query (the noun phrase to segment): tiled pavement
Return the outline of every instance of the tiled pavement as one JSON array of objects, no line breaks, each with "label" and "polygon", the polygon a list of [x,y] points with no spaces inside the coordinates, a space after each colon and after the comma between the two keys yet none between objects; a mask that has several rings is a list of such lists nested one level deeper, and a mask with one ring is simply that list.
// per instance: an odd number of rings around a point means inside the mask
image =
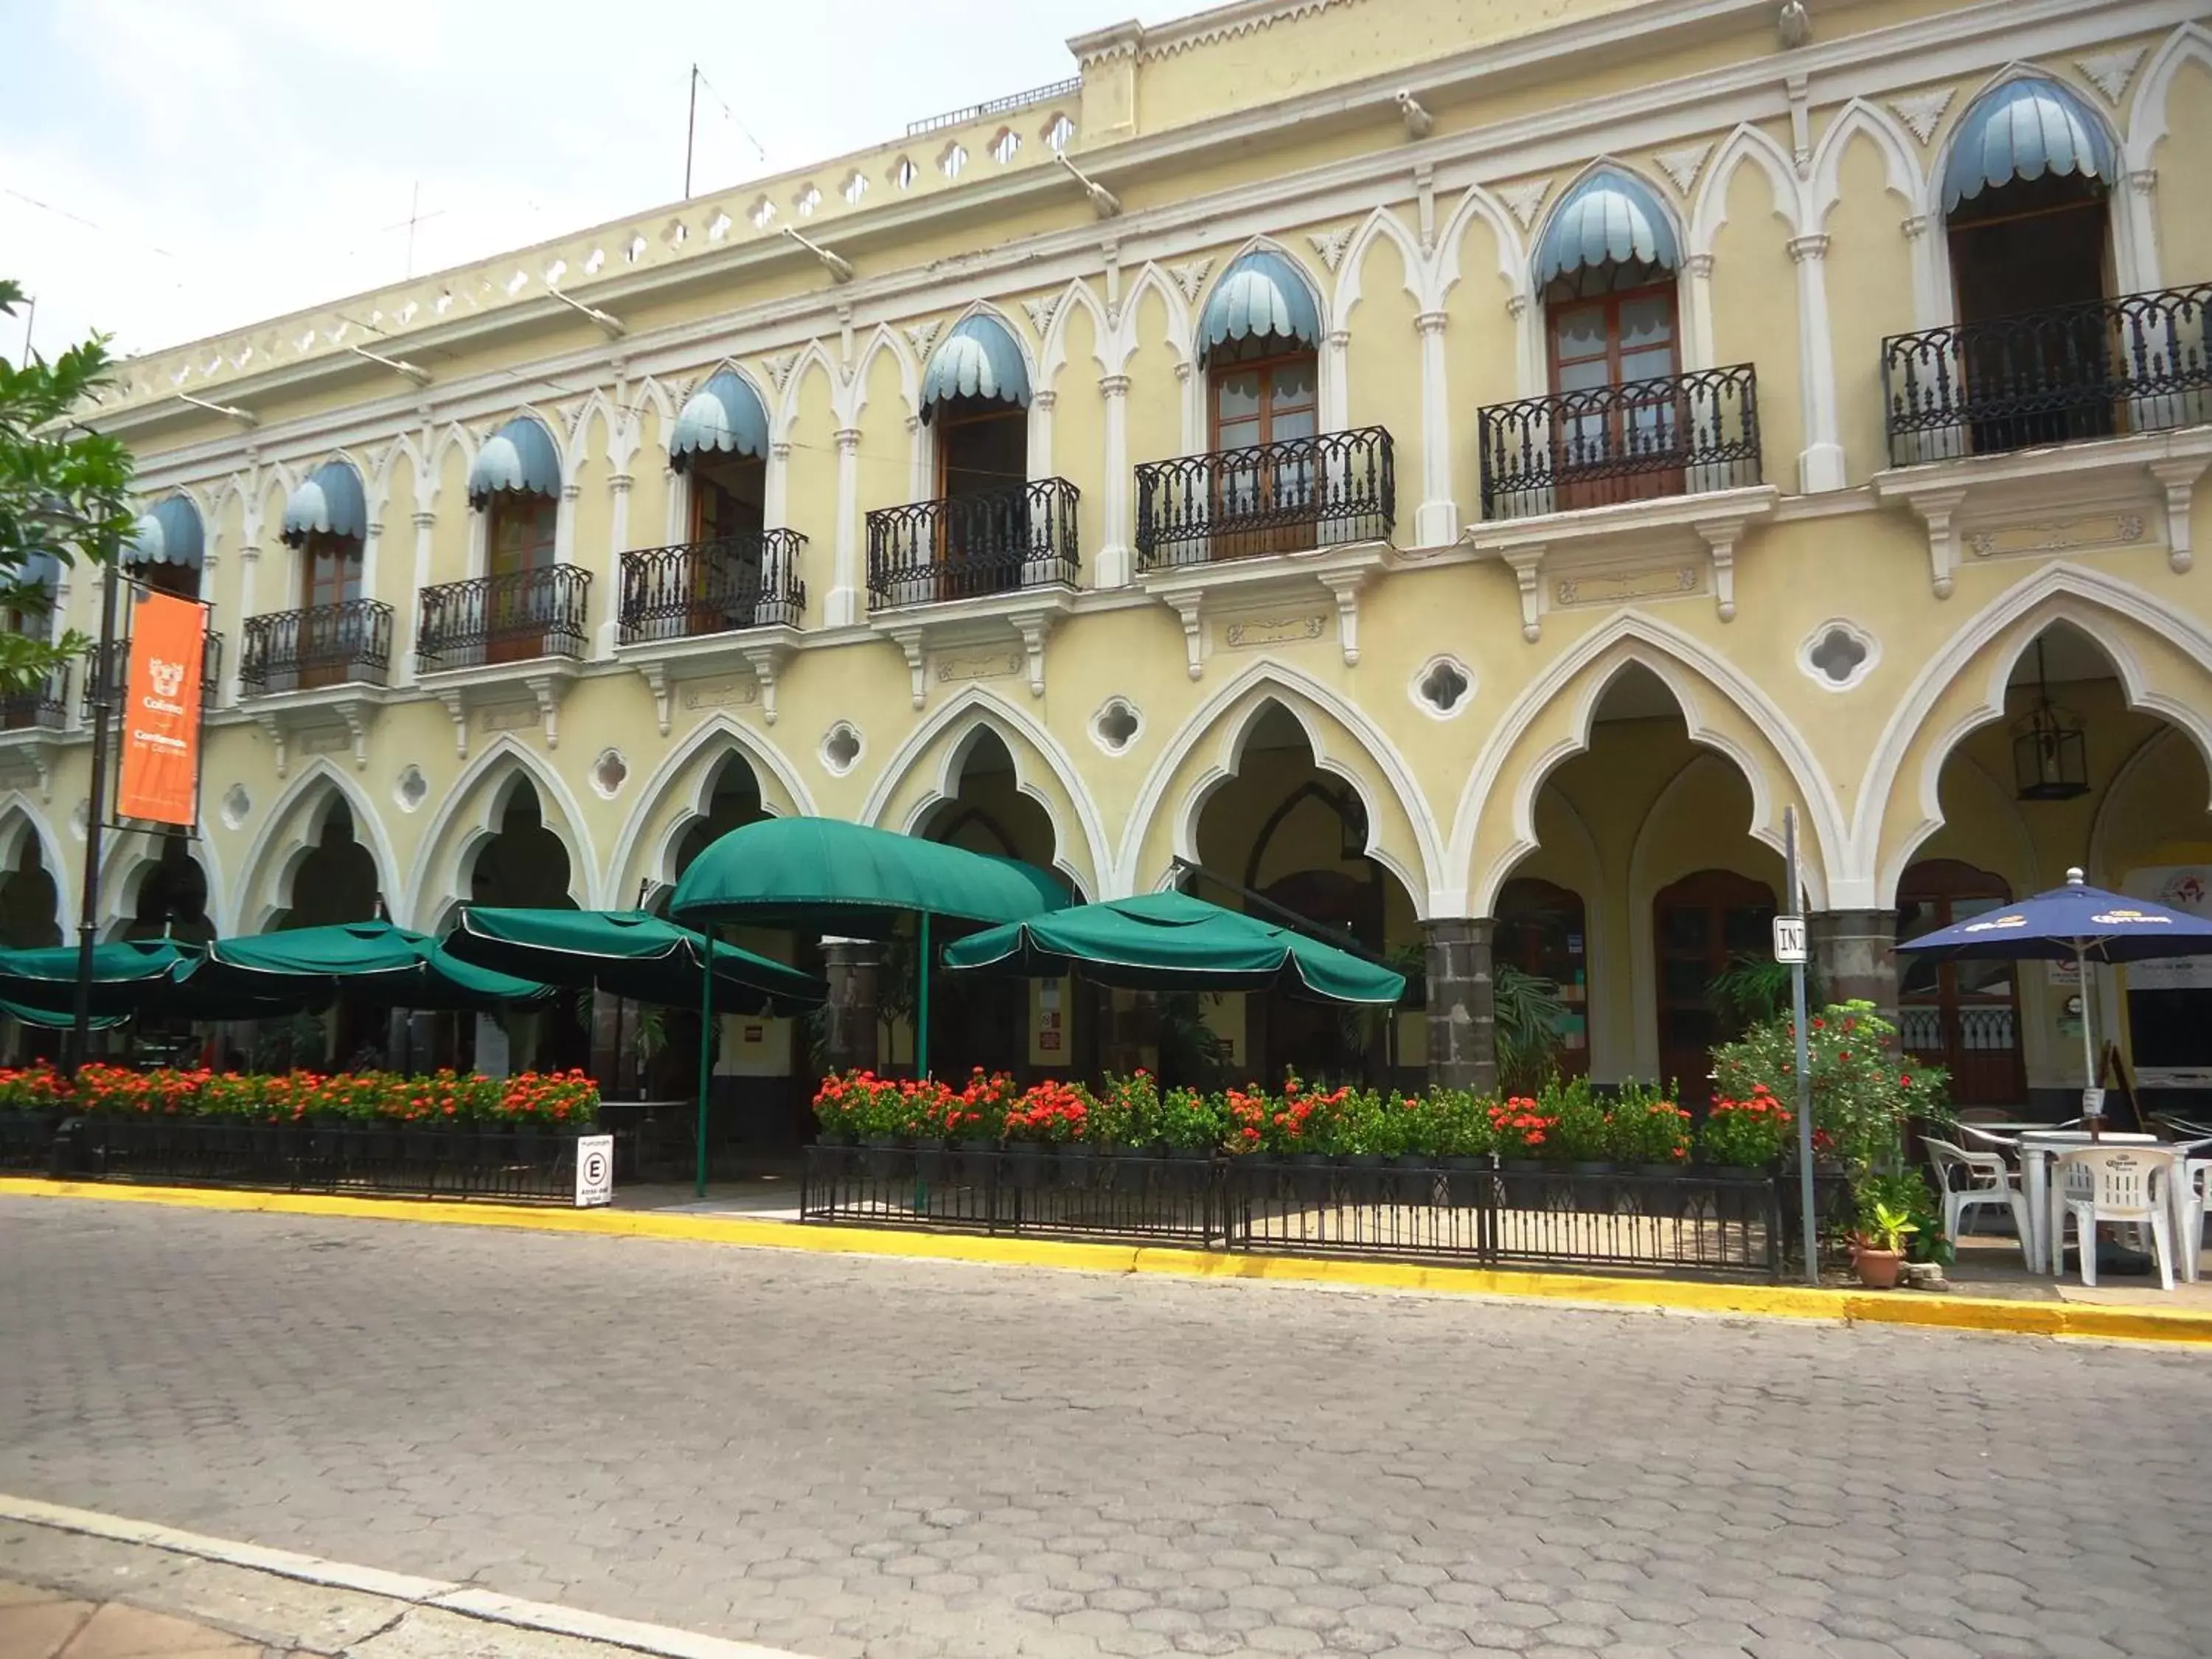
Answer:
[{"label": "tiled pavement", "polygon": [[2212,1642],[2212,1359],[2197,1351],[1639,1315],[749,1251],[690,1245],[0,1197],[0,1490],[823,1655],[1472,1654],[1660,1659],[2204,1659]]}]

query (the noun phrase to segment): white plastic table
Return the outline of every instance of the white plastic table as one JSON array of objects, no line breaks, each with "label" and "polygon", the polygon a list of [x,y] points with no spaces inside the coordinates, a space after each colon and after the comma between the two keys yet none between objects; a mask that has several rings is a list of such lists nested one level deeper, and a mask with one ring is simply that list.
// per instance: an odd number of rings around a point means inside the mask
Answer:
[{"label": "white plastic table", "polygon": [[2030,1256],[2037,1273],[2047,1273],[2050,1247],[2049,1174],[2051,1161],[2060,1153],[2095,1146],[2114,1146],[2151,1151],[2172,1158],[2172,1169],[2165,1188],[2174,1222],[2173,1235],[2179,1247],[2185,1221],[2179,1186],[2183,1164],[2170,1144],[2148,1133],[2106,1132],[2094,1140],[2085,1130],[2044,1130],[2024,1132],[2020,1137],[2020,1160],[2032,1241]]}]

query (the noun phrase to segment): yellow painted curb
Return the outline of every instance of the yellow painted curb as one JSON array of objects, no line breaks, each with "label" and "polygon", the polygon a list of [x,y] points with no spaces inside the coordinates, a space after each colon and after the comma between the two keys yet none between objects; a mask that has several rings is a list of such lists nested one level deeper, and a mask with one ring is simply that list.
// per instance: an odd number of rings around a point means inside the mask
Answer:
[{"label": "yellow painted curb", "polygon": [[650,1211],[552,1209],[479,1203],[117,1185],[0,1176],[0,1196],[65,1198],[212,1210],[370,1219],[714,1243],[730,1246],[1222,1280],[1250,1280],[1564,1303],[1624,1310],[1888,1325],[2054,1337],[2212,1345],[2212,1312],[1893,1291],[1880,1293],[1783,1285],[1656,1279],[902,1231]]}]

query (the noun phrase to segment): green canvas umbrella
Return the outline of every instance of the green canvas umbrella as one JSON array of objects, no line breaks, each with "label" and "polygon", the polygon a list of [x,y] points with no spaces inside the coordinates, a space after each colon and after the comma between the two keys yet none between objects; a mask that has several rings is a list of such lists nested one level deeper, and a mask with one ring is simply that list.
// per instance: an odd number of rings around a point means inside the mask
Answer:
[{"label": "green canvas umbrella", "polygon": [[[1067,899],[1053,877],[1030,866],[837,819],[799,816],[757,821],[721,836],[700,854],[680,879],[670,911],[678,921],[796,927],[843,937],[887,938],[908,913],[918,917],[919,953],[915,1026],[916,1071],[927,1076],[928,1066],[930,934],[933,917],[988,925],[1012,921],[1064,907]],[[710,980],[702,1003],[698,1191],[703,1194],[712,995]]]},{"label": "green canvas umbrella", "polygon": [[[89,1005],[97,1029],[106,1029],[137,1015],[185,1018],[249,1018],[289,1012],[298,1002],[269,1003],[234,991],[225,994],[201,983],[196,976],[205,958],[198,947],[166,939],[106,941],[94,946]],[[73,1024],[79,948],[67,945],[0,951],[0,1000],[21,1006],[27,1023]]]},{"label": "green canvas umbrella", "polygon": [[[69,1030],[75,1025],[74,1010],[43,1007],[30,1004],[0,999],[0,1013],[29,1025],[49,1029]],[[130,1016],[122,1012],[94,1016],[89,1022],[90,1029],[97,1030],[112,1030],[126,1023]]]},{"label": "green canvas umbrella", "polygon": [[953,970],[1054,978],[1076,971],[1097,983],[1125,989],[1247,991],[1278,988],[1310,1000],[1395,1006],[1405,992],[1404,975],[1286,928],[1171,890],[1068,908],[975,933],[947,947],[944,959]]},{"label": "green canvas umbrella", "polygon": [[551,995],[551,987],[467,963],[448,954],[430,937],[380,921],[296,929],[253,937],[216,941],[192,976],[204,989],[252,996],[330,995],[343,992],[388,1006],[416,1009],[489,1011],[512,1004],[541,1000]]},{"label": "green canvas umbrella", "polygon": [[[478,966],[569,987],[595,988],[633,1001],[686,1006],[697,998],[708,947],[704,936],[645,911],[588,911],[468,906],[441,943],[447,954]],[[781,1015],[811,1011],[827,1000],[824,982],[784,964],[724,944],[713,946],[715,1006],[726,1012]]]}]

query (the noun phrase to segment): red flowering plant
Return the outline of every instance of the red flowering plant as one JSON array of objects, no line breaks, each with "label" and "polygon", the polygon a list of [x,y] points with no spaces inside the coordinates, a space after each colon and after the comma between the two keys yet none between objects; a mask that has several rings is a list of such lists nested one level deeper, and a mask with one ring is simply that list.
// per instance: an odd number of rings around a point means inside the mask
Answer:
[{"label": "red flowering plant", "polygon": [[64,1105],[70,1098],[68,1083],[46,1062],[40,1060],[24,1068],[0,1068],[0,1109],[19,1112],[45,1112]]},{"label": "red flowering plant", "polygon": [[904,1133],[908,1114],[898,1081],[879,1077],[871,1070],[857,1069],[825,1077],[813,1101],[818,1121],[825,1129],[839,1130],[858,1138],[893,1137]]},{"label": "red flowering plant", "polygon": [[1093,1105],[1088,1092],[1081,1085],[1054,1080],[1037,1084],[1019,1096],[1003,1115],[1006,1140],[1012,1143],[1066,1145],[1085,1142],[1091,1128]]},{"label": "red flowering plant", "polygon": [[76,1109],[87,1113],[120,1115],[150,1115],[154,1109],[147,1085],[148,1074],[104,1063],[90,1062],[78,1067],[72,1091]]},{"label": "red flowering plant", "polygon": [[497,1121],[557,1128],[588,1125],[596,1118],[599,1099],[597,1085],[580,1068],[563,1073],[526,1073],[509,1077],[491,1115]]},{"label": "red flowering plant", "polygon": [[[1906,1124],[1914,1119],[1941,1125],[1952,1121],[1945,1068],[1908,1062],[1899,1054],[1895,1027],[1878,1016],[1872,1003],[1858,1001],[1829,1006],[1808,1021],[1808,1046],[1812,1121],[1817,1133],[1825,1133],[1833,1154],[1855,1177],[1874,1169],[1901,1166]],[[1741,1102],[1760,1086],[1777,1101],[1794,1103],[1797,1097],[1794,1022],[1786,1016],[1754,1028],[1739,1040],[1713,1049],[1716,1094]]]},{"label": "red flowering plant", "polygon": [[1010,1133],[1009,1115],[1021,1096],[1013,1079],[1005,1072],[988,1073],[981,1066],[974,1068],[969,1083],[945,1103],[944,1133],[949,1139],[994,1141]]},{"label": "red flowering plant", "polygon": [[1501,1157],[1509,1160],[1536,1160],[1554,1155],[1553,1136],[1557,1119],[1545,1113],[1535,1098],[1517,1095],[1488,1107],[1487,1111],[1495,1133],[1497,1150]]},{"label": "red flowering plant", "polygon": [[1724,1097],[1716,1099],[1698,1134],[1698,1147],[1707,1163],[1723,1167],[1765,1170],[1776,1164],[1790,1138],[1794,1115],[1762,1085],[1757,1085],[1741,1099]]}]

